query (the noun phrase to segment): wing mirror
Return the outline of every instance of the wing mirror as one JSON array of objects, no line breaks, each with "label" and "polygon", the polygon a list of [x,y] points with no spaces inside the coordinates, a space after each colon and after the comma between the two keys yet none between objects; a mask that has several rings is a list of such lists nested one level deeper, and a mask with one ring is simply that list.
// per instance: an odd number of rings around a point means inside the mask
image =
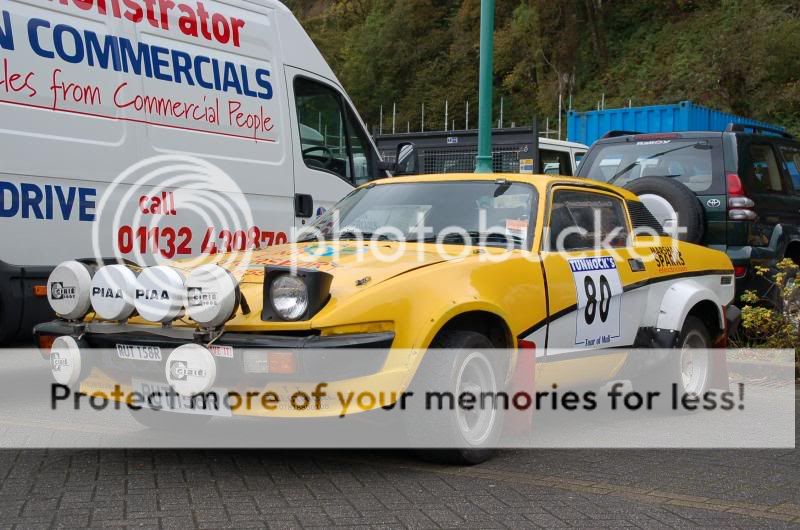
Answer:
[{"label": "wing mirror", "polygon": [[397,152],[394,173],[396,176],[405,175],[413,175],[419,173],[419,157],[415,144],[408,142],[402,142],[397,147]]}]

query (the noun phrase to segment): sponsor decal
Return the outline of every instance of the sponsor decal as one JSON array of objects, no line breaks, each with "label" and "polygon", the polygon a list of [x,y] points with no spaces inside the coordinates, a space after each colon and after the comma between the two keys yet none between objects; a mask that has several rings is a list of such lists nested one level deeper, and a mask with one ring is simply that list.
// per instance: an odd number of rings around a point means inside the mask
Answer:
[{"label": "sponsor decal", "polygon": [[228,358],[234,358],[234,351],[232,346],[226,346],[212,345],[207,348],[215,357]]},{"label": "sponsor decal", "polygon": [[570,259],[568,260],[575,284],[577,301],[576,330],[575,344],[587,347],[600,347],[620,340],[620,318],[623,290],[615,260],[610,257]]},{"label": "sponsor decal", "polygon": [[76,296],[76,287],[72,286],[64,286],[63,282],[52,282],[50,286],[50,295],[51,299],[56,300],[74,299]]},{"label": "sponsor decal", "polygon": [[207,371],[202,369],[197,369],[190,367],[186,361],[178,360],[170,362],[170,376],[176,381],[186,381],[189,377],[196,378],[203,378],[207,376]]},{"label": "sponsor decal", "polygon": [[61,356],[56,350],[51,353],[51,363],[53,372],[58,372],[69,367],[69,363],[67,359]]},{"label": "sponsor decal", "polygon": [[147,300],[169,300],[170,296],[166,290],[158,290],[152,289],[148,290],[140,289],[135,290],[135,298],[138,300],[142,299]]},{"label": "sponsor decal", "polygon": [[115,290],[111,288],[98,286],[93,288],[90,296],[95,297],[113,299],[123,299],[122,289],[117,289]]},{"label": "sponsor decal", "polygon": [[339,247],[328,245],[313,245],[307,247],[304,249],[305,253],[309,254],[316,257],[333,257],[337,255],[342,256],[354,255],[365,252],[365,248],[350,246],[345,246]]},{"label": "sponsor decal", "polygon": [[190,287],[187,289],[188,301],[190,307],[205,307],[217,305],[217,293],[212,291],[204,290],[200,287]]},{"label": "sponsor decal", "polygon": [[688,268],[680,250],[676,248],[664,246],[650,247],[654,257],[654,261],[659,272],[665,273],[682,272],[686,271]]}]

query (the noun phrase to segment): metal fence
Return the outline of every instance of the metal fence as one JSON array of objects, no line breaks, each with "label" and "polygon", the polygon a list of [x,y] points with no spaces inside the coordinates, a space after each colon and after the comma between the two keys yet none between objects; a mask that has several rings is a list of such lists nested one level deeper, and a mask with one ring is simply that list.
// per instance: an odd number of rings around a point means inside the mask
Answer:
[{"label": "metal fence", "polygon": [[[391,162],[395,161],[397,145],[403,142],[414,142],[418,152],[421,173],[426,174],[474,172],[476,166],[477,146],[477,131],[459,131],[393,134],[395,135],[377,135],[375,139],[379,150],[385,161]],[[494,129],[492,139],[493,172],[520,173],[520,160],[529,160],[533,158],[533,144],[534,140],[532,128],[515,128],[511,129]]]}]

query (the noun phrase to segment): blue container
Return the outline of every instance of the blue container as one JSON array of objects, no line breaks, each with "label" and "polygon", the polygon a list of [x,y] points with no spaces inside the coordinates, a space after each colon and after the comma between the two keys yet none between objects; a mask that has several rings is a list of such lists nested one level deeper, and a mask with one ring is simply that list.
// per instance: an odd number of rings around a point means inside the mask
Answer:
[{"label": "blue container", "polygon": [[645,133],[691,131],[724,131],[729,123],[767,127],[783,131],[783,127],[749,119],[696,105],[689,101],[683,101],[676,104],[601,110],[584,112],[569,111],[567,120],[568,140],[590,145],[610,131],[617,130]]}]

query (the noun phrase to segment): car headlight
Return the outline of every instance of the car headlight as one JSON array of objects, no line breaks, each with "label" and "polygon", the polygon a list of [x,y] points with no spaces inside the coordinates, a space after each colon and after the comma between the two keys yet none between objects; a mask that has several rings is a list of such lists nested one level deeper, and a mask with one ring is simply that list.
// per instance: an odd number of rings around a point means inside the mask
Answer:
[{"label": "car headlight", "polygon": [[57,265],[48,278],[47,287],[47,297],[50,306],[57,315],[68,320],[75,320],[83,318],[90,310],[90,287],[92,276],[89,267],[77,261],[67,261]]},{"label": "car headlight", "polygon": [[308,320],[316,314],[327,302],[330,297],[330,288],[332,281],[332,276],[325,272],[317,270],[301,269],[279,266],[266,266],[263,293],[264,299],[262,314],[262,321],[273,321],[277,320],[290,321]]},{"label": "car headlight", "polygon": [[136,283],[136,275],[131,269],[124,265],[108,265],[99,269],[92,279],[90,297],[91,305],[98,317],[105,320],[116,321],[127,319],[134,312],[134,291]]},{"label": "car headlight", "polygon": [[198,267],[191,272],[186,280],[187,298],[187,313],[190,318],[202,326],[210,328],[215,328],[221,326],[233,316],[238,308],[240,297],[238,282],[229,271],[217,265],[211,264]]},{"label": "car headlight", "polygon": [[305,282],[296,276],[288,274],[282,274],[274,279],[271,283],[270,288],[270,300],[274,309],[281,318],[285,320],[297,320],[307,312],[309,299],[308,294],[308,288]]},{"label": "car headlight", "polygon": [[140,316],[149,321],[159,323],[168,323],[178,317],[183,308],[186,294],[183,276],[177,270],[167,266],[155,266],[144,269],[138,276],[134,293],[134,305]]}]

